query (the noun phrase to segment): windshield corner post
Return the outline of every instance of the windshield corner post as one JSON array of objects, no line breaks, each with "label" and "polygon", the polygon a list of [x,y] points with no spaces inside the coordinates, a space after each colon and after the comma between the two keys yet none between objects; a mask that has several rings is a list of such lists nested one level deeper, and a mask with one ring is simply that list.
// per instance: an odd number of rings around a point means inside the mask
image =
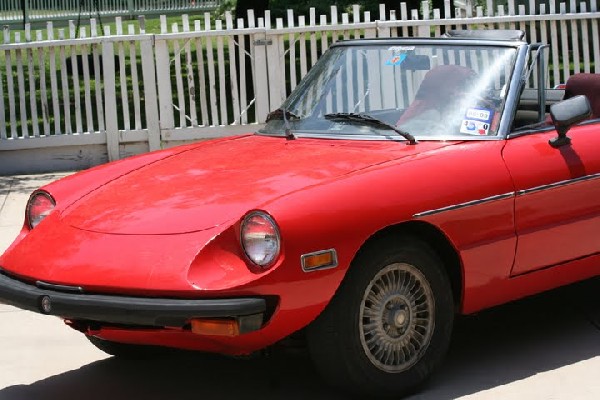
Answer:
[{"label": "windshield corner post", "polygon": [[498,136],[507,139],[510,129],[521,93],[526,84],[525,76],[527,72],[526,66],[529,49],[529,45],[525,44],[520,44],[518,48],[517,56],[512,73],[512,77],[520,77],[517,79],[511,79],[506,98],[504,109],[505,111],[502,116],[498,130]]},{"label": "windshield corner post", "polygon": [[539,122],[543,122],[545,120],[546,112],[546,87],[545,83],[546,74],[545,57],[543,51],[544,49],[550,46],[546,44],[540,46],[537,60],[538,66],[538,91],[539,113]]}]

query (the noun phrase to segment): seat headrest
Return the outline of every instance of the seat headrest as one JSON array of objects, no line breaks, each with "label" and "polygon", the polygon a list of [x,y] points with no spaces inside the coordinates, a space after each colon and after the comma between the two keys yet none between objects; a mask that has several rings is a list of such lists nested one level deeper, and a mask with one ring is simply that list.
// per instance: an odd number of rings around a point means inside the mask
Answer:
[{"label": "seat headrest", "polygon": [[466,91],[476,77],[476,73],[469,68],[457,65],[441,65],[427,72],[418,90],[415,98],[419,100],[426,100],[443,103],[456,96],[460,93]]},{"label": "seat headrest", "polygon": [[592,110],[592,118],[600,118],[600,74],[584,73],[580,73],[572,76],[567,80],[565,91],[565,99],[567,99],[579,95],[585,95],[589,100]]}]

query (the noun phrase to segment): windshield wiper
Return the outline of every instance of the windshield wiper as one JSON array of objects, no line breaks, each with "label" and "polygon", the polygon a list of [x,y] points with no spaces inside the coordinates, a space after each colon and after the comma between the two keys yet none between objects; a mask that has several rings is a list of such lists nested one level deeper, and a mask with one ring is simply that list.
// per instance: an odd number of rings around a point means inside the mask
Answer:
[{"label": "windshield wiper", "polygon": [[285,127],[285,135],[286,139],[291,140],[297,139],[292,130],[288,120],[297,120],[301,119],[301,117],[288,110],[284,108],[278,108],[268,114],[266,118],[266,122],[273,120],[283,119]]},{"label": "windshield wiper", "polygon": [[388,129],[393,131],[408,140],[408,144],[413,145],[418,143],[415,137],[411,134],[400,129],[395,126],[364,113],[331,113],[324,116],[327,119],[336,122],[344,122],[355,123],[382,129]]}]

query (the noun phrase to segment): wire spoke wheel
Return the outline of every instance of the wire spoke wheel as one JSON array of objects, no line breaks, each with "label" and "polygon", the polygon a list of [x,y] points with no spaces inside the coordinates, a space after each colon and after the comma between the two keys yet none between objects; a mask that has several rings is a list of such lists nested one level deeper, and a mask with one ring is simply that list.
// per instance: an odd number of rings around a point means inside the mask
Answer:
[{"label": "wire spoke wheel", "polygon": [[435,312],[435,304],[432,290],[425,276],[415,267],[409,264],[401,263],[394,263],[383,268],[373,278],[365,290],[360,307],[359,322],[360,338],[363,350],[371,362],[377,367],[385,372],[396,373],[404,371],[416,364],[424,353],[430,341],[434,330]]}]

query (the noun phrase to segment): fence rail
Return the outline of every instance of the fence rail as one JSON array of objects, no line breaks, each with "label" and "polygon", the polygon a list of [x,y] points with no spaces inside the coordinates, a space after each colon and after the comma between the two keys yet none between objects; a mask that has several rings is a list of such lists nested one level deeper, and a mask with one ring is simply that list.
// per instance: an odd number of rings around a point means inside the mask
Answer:
[{"label": "fence rail", "polygon": [[[116,159],[144,151],[166,147],[188,140],[195,140],[250,131],[263,122],[269,110],[276,109],[320,56],[333,43],[341,39],[383,37],[436,37],[448,29],[523,29],[529,41],[550,43],[549,85],[565,82],[571,74],[582,72],[600,73],[599,13],[596,0],[591,0],[589,8],[585,2],[545,6],[540,4],[538,14],[527,14],[523,6],[515,7],[514,0],[509,0],[508,9],[498,6],[492,15],[489,8],[467,9],[464,17],[450,18],[450,2],[446,1],[444,10],[430,10],[426,1],[421,10],[408,10],[402,2],[400,16],[381,5],[378,19],[354,6],[350,13],[342,12],[332,5],[330,15],[318,15],[312,9],[308,16],[296,16],[290,9],[285,18],[272,19],[268,10],[263,18],[256,18],[251,10],[246,19],[235,19],[227,12],[224,21],[214,21],[207,12],[202,19],[191,21],[185,14],[179,23],[168,26],[166,17],[161,17],[161,34],[151,35],[143,33],[136,22],[125,23],[116,17],[116,32],[100,32],[94,18],[77,33],[74,21],[56,34],[50,21],[46,30],[34,31],[28,26],[24,33],[4,29],[0,53],[0,175],[9,168],[3,160],[10,151],[55,148],[67,146],[97,146],[104,149],[104,155],[89,156],[89,160]],[[61,153],[60,157],[84,158]]]}]

